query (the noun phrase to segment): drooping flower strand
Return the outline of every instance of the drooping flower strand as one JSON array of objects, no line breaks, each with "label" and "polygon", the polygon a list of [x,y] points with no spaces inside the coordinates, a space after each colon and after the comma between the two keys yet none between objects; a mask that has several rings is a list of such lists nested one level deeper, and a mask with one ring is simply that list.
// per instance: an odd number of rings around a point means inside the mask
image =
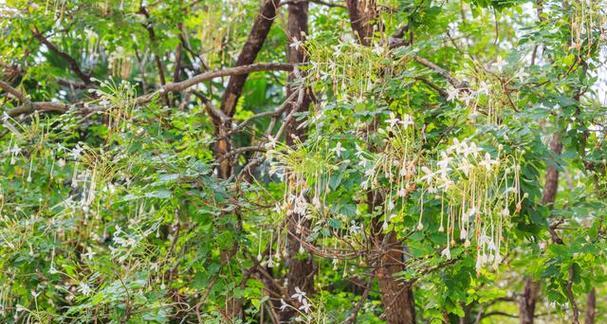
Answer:
[{"label": "drooping flower strand", "polygon": [[[441,160],[435,163],[436,167],[432,169],[425,166],[420,167],[422,176],[417,180],[423,188],[419,204],[423,210],[424,192],[435,194],[436,198],[441,200],[441,230],[443,225],[443,210],[447,205],[447,247],[440,253],[447,258],[451,257],[450,249],[456,243],[455,236],[456,226],[459,230],[459,241],[463,243],[464,247],[470,247],[474,242],[477,252],[477,272],[486,265],[498,266],[502,258],[500,249],[502,245],[504,224],[508,222],[510,214],[509,207],[513,200],[517,207],[516,213],[520,210],[521,199],[519,183],[519,167],[515,156],[504,155],[502,145],[498,146],[496,156],[493,157],[468,139],[461,142],[456,139],[453,144],[441,154]],[[513,176],[514,180],[508,181]]]}]

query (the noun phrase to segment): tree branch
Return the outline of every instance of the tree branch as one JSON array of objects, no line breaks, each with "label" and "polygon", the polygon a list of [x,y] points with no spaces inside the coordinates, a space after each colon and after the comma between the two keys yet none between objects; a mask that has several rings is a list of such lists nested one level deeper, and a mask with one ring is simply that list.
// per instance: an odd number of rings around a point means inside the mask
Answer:
[{"label": "tree branch", "polygon": [[0,81],[0,89],[4,90],[4,91],[18,99],[20,102],[25,103],[29,101],[25,95],[5,82],[4,81]]},{"label": "tree branch", "polygon": [[453,77],[450,72],[434,63],[420,56],[414,55],[414,60],[432,70],[444,78],[454,87],[459,89],[463,88],[467,88],[468,86],[467,82],[458,80],[458,79]]},{"label": "tree branch", "polygon": [[[245,74],[253,72],[266,71],[290,71],[295,67],[291,64],[281,63],[259,63],[249,65],[230,68],[202,73],[187,80],[179,82],[170,83],[152,93],[140,96],[135,99],[135,104],[140,105],[148,103],[158,94],[165,92],[177,92],[185,90],[201,82],[220,77]],[[71,106],[86,106],[83,102],[68,104],[49,102],[35,102],[30,105],[25,104],[7,112],[8,115],[12,117],[23,114],[31,113],[35,111],[48,112],[67,112]],[[101,111],[109,108],[96,107],[91,109],[87,109],[87,111]],[[219,114],[218,110],[213,112],[218,116],[223,116],[224,119],[228,117],[223,113]]]},{"label": "tree branch", "polygon": [[68,65],[71,70],[87,85],[91,85],[93,83],[89,75],[83,72],[75,59],[66,53],[60,50],[52,43],[41,33],[35,28],[31,31],[36,39],[37,39],[43,44],[52,52],[61,57]]}]

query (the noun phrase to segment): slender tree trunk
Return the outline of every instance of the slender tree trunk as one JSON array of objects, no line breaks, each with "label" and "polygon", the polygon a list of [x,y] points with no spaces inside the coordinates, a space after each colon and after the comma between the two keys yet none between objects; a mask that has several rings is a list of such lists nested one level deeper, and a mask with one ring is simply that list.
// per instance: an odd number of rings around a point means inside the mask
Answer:
[{"label": "slender tree trunk", "polygon": [[[534,324],[534,317],[535,307],[539,293],[539,283],[528,277],[525,284],[525,290],[520,301],[519,317],[521,324]],[[551,207],[554,203],[558,189],[559,173],[557,166],[553,164],[547,168],[545,179],[545,183],[542,200],[543,204]],[[549,145],[551,150],[556,157],[561,154],[563,146],[559,134],[553,134]],[[556,244],[563,244],[563,242],[553,229],[549,226],[552,242]]]},{"label": "slender tree trunk", "polygon": [[[232,173],[232,158],[221,158],[230,152],[231,146],[229,136],[226,136],[231,128],[231,119],[235,112],[235,108],[249,74],[231,76],[223,96],[221,106],[221,110],[228,120],[214,120],[216,137],[221,138],[215,143],[214,152],[214,156],[216,160],[221,160],[217,172],[218,177],[222,179],[226,179],[230,177]],[[273,23],[280,0],[265,0],[262,4],[259,12],[255,19],[252,28],[244,45],[237,59],[235,66],[241,66],[254,63],[255,60],[265,41]],[[231,321],[238,317],[242,317],[242,300],[233,297],[226,300],[226,307],[225,318]],[[227,263],[237,251],[237,243],[233,247],[222,252],[221,258],[223,263]]]},{"label": "slender tree trunk", "polygon": [[[405,270],[403,259],[403,243],[397,240],[393,233],[384,234],[378,219],[375,219],[373,228],[374,244],[379,251],[381,255],[375,266],[375,274],[378,280],[382,302],[384,309],[384,317],[389,324],[406,324],[415,323],[415,302],[411,283],[397,278],[396,274]],[[380,26],[379,22],[375,21],[378,15],[375,0],[346,0],[352,28],[362,45],[370,46],[376,26]],[[368,194],[369,213],[373,213],[382,204],[381,193],[373,191]]]},{"label": "slender tree trunk", "polygon": [[592,288],[590,292],[589,292],[587,296],[586,311],[585,324],[593,324],[595,323],[596,313],[596,289]]},{"label": "slender tree trunk", "polygon": [[[261,6],[260,11],[255,20],[250,33],[236,61],[236,66],[253,64],[272,26],[280,0],[265,0]],[[234,114],[237,103],[249,74],[231,76],[222,99],[221,109],[225,115],[231,118]],[[230,120],[226,123],[216,123],[217,134],[221,139],[215,145],[215,152],[216,158],[220,158],[231,150],[231,145],[229,139],[223,137],[230,128]],[[232,167],[231,158],[221,160],[218,170],[218,176],[225,179],[231,175]]]},{"label": "slender tree trunk", "polygon": [[[411,283],[397,278],[396,274],[405,270],[404,263],[404,252],[402,242],[398,241],[393,233],[383,234],[382,223],[377,217],[373,221],[373,244],[379,252],[381,256],[374,266],[376,279],[377,277],[380,292],[380,296],[384,310],[384,317],[388,324],[408,324],[415,323],[415,304],[412,287]],[[370,214],[380,208],[383,201],[380,192],[370,192],[367,198]]]},{"label": "slender tree trunk", "polygon": [[525,286],[523,295],[520,301],[519,311],[520,321],[521,324],[532,324],[534,321],[534,315],[537,298],[540,289],[539,283],[530,278],[525,281]]},{"label": "slender tree trunk", "polygon": [[[286,265],[288,269],[287,278],[287,291],[290,296],[294,294],[296,287],[308,293],[312,293],[314,286],[314,266],[312,256],[308,254],[304,256],[298,256],[301,245],[297,238],[292,235],[288,235],[287,242],[287,256]],[[306,62],[307,58],[302,44],[308,31],[308,1],[300,1],[288,4],[288,28],[287,32],[289,41],[287,53],[289,63],[297,64]],[[294,117],[286,126],[286,143],[290,146],[297,145],[298,141],[304,141],[306,131]],[[310,221],[303,218],[305,216],[291,213],[288,220],[288,231],[293,234],[309,232]],[[299,102],[297,96],[292,99],[287,109],[286,115],[293,111],[307,111],[312,98],[306,88],[303,101]],[[291,97],[292,93],[299,91],[296,82],[296,72],[291,72],[289,76],[289,82],[287,88],[287,98]],[[288,308],[280,314],[282,321],[287,321],[297,314],[295,310]],[[299,307],[296,301],[292,301]]]}]

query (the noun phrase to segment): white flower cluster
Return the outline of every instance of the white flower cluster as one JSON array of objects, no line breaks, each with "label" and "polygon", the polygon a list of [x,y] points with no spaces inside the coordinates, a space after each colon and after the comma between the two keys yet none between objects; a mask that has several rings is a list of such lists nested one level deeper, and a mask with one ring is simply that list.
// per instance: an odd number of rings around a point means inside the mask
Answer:
[{"label": "white flower cluster", "polygon": [[[451,258],[451,248],[456,242],[455,227],[459,229],[458,239],[463,242],[465,247],[470,247],[472,239],[476,242],[477,254],[477,272],[485,265],[498,266],[502,259],[500,252],[504,224],[510,215],[509,207],[511,202],[515,199],[520,206],[519,169],[516,159],[503,153],[503,147],[499,144],[494,157],[469,139],[461,141],[454,139],[453,144],[440,154],[440,158],[432,169],[426,166],[421,167],[421,175],[418,180],[419,184],[423,187],[422,192],[432,194],[441,199],[441,223],[439,231],[445,231],[445,217],[446,215],[447,246],[440,254],[447,258]],[[422,217],[423,209],[420,213],[419,223],[421,228]],[[423,206],[423,194],[419,205]]]},{"label": "white flower cluster", "polygon": [[[299,287],[295,287],[295,293],[290,298],[296,301],[301,305],[297,308],[297,309],[305,314],[310,313],[312,306],[312,305],[309,301],[306,295],[306,292],[302,291]],[[283,299],[281,297],[281,301],[280,312],[284,311],[289,308],[295,308],[289,304]]]}]

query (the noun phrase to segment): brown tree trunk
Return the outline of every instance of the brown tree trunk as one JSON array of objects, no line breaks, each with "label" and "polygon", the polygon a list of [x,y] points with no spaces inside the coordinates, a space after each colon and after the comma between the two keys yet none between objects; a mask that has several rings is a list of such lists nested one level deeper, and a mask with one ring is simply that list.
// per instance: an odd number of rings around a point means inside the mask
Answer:
[{"label": "brown tree trunk", "polygon": [[[247,39],[236,61],[236,66],[252,64],[255,60],[272,26],[280,0],[265,0],[262,5]],[[231,118],[234,114],[237,103],[249,74],[231,76],[222,99],[221,109],[226,116]],[[228,138],[224,137],[225,133],[229,130],[230,122],[225,123],[216,123],[217,135],[221,138],[215,145],[215,155],[216,159],[220,158],[231,150],[231,144]],[[225,179],[231,175],[232,169],[231,158],[221,160],[218,170],[218,176]]]},{"label": "brown tree trunk", "polygon": [[529,278],[526,281],[523,295],[520,301],[519,311],[520,323],[523,324],[532,324],[534,321],[534,315],[537,298],[539,291],[539,283]]},{"label": "brown tree trunk", "polygon": [[[405,270],[404,263],[404,251],[402,242],[398,241],[393,233],[383,234],[382,221],[377,217],[372,220],[373,226],[373,244],[381,257],[372,265],[375,270],[375,275],[378,281],[380,292],[380,296],[384,310],[384,317],[388,324],[408,324],[415,323],[415,302],[411,283],[403,280],[396,277],[396,274]],[[367,197],[369,212],[373,213],[381,208],[382,198],[380,192],[370,192]]]},{"label": "brown tree trunk", "polygon": [[[288,269],[287,278],[287,291],[290,297],[295,293],[295,287],[307,293],[312,293],[314,286],[314,266],[312,256],[308,254],[302,258],[298,256],[301,244],[295,235],[300,236],[296,233],[309,233],[310,220],[301,219],[306,215],[293,214],[289,214],[288,231],[294,235],[288,235],[287,242],[287,256],[286,265]],[[308,31],[308,1],[297,1],[288,5],[288,43],[287,54],[289,63],[297,64],[306,62],[307,58],[302,44]],[[299,127],[300,123],[293,117],[286,126],[286,143],[290,146],[297,145],[298,140],[304,141],[305,129]],[[297,95],[292,99],[286,111],[287,116],[293,111],[307,111],[311,100],[308,89],[306,90],[302,101],[298,102]],[[289,82],[287,88],[287,98],[291,98],[292,93],[299,91],[296,84],[296,75],[293,71],[289,76]],[[280,313],[281,321],[288,321],[296,315],[296,311],[290,308]],[[302,306],[296,301],[292,301],[296,307]],[[298,223],[301,228],[297,229]]]},{"label": "brown tree trunk", "polygon": [[[533,281],[533,279],[527,278],[525,285],[525,290],[520,302],[519,316],[521,324],[534,324],[534,313],[540,286],[538,282]],[[557,166],[553,164],[546,169],[545,183],[542,200],[542,204],[552,207],[554,203],[558,189],[559,173]],[[558,133],[553,134],[549,146],[556,158],[561,154],[563,146]],[[563,241],[556,234],[555,230],[549,227],[552,242],[556,244],[563,244]]]},{"label": "brown tree trunk", "polygon": [[346,0],[349,13],[351,26],[361,44],[367,46],[371,45],[372,38],[375,24],[374,21],[377,17],[378,13],[377,12],[375,0]]},{"label": "brown tree trunk", "polygon": [[[232,173],[232,158],[221,158],[230,152],[231,146],[229,136],[226,136],[231,128],[231,119],[235,112],[235,108],[247,78],[248,74],[231,76],[222,98],[221,109],[222,113],[227,117],[227,120],[214,120],[215,128],[215,135],[220,139],[215,143],[214,150],[214,156],[217,161],[220,161],[217,171],[217,176],[222,179],[226,179],[230,177]],[[260,11],[256,17],[251,30],[245,43],[237,59],[235,66],[241,66],[253,64],[272,26],[280,0],[265,0],[261,6]],[[224,315],[229,322],[237,318],[242,317],[242,301],[237,298],[228,298],[226,301],[226,310]],[[222,252],[221,258],[223,264],[229,261],[237,251],[236,243],[233,247]]]},{"label": "brown tree trunk", "polygon": [[[375,274],[378,280],[382,302],[384,309],[384,317],[389,324],[406,324],[415,323],[415,303],[411,283],[397,278],[395,274],[405,270],[403,254],[403,243],[397,240],[393,233],[384,234],[379,220],[374,218],[373,235],[374,244],[381,254],[381,256],[375,265]],[[375,28],[380,25],[376,20],[378,14],[375,0],[346,0],[352,28],[362,45],[370,46]],[[382,202],[381,193],[373,191],[368,194],[369,213],[373,213]]]},{"label": "brown tree trunk", "polygon": [[376,271],[376,276],[378,280],[382,303],[384,307],[385,320],[391,324],[406,324],[415,323],[415,306],[413,292],[411,283],[403,280],[400,280],[394,275],[404,270],[403,261],[403,254],[402,243],[395,238],[394,233],[389,233],[383,239],[386,250],[382,251],[384,253],[381,259],[380,264]]},{"label": "brown tree trunk", "polygon": [[596,289],[592,288],[590,292],[589,292],[587,296],[586,311],[585,324],[593,324],[595,323],[596,313]]}]

